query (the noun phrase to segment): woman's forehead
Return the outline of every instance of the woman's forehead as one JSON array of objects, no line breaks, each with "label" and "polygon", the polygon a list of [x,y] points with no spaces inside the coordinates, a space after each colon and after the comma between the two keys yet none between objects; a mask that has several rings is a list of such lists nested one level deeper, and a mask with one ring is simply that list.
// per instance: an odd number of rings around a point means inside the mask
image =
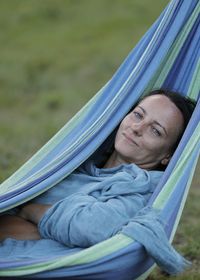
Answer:
[{"label": "woman's forehead", "polygon": [[163,95],[154,95],[152,96],[148,96],[139,103],[138,106],[140,106],[145,109],[146,109],[146,111],[150,113],[150,112],[154,113],[159,112],[159,113],[163,112],[163,113],[167,111],[167,112],[172,114],[174,113],[179,114],[179,112],[182,116],[182,114],[180,111],[172,101],[167,97]]},{"label": "woman's forehead", "polygon": [[175,129],[173,128],[179,124],[180,124],[181,129],[182,127],[184,122],[183,117],[181,112],[176,106],[168,97],[161,95],[154,95],[144,98],[138,105],[138,107],[145,111],[146,114],[154,120],[159,122],[167,128],[170,129]]}]

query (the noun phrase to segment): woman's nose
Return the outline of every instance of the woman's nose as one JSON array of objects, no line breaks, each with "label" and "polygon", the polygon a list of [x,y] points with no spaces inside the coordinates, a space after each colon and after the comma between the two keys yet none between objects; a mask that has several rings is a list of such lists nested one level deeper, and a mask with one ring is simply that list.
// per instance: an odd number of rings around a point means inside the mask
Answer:
[{"label": "woman's nose", "polygon": [[141,136],[142,136],[143,133],[145,129],[145,123],[144,122],[140,122],[140,123],[133,124],[132,126],[132,130],[134,134],[134,135]]}]

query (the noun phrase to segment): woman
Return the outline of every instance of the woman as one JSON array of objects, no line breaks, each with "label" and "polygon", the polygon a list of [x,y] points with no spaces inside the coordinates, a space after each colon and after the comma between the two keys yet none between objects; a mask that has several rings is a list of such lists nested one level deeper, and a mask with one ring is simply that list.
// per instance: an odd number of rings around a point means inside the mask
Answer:
[{"label": "woman", "polygon": [[21,207],[17,216],[5,215],[1,218],[1,229],[0,238],[12,237],[18,239],[37,239],[44,238],[53,239],[71,247],[88,247],[114,235],[141,209],[146,205],[158,182],[163,173],[161,170],[165,169],[186,127],[195,106],[193,102],[175,93],[160,89],[150,93],[147,97],[143,98],[127,116],[121,122],[116,134],[113,151],[107,160],[101,164],[101,168],[96,166],[93,161],[88,161],[80,167],[72,174],[54,187],[31,202]]}]

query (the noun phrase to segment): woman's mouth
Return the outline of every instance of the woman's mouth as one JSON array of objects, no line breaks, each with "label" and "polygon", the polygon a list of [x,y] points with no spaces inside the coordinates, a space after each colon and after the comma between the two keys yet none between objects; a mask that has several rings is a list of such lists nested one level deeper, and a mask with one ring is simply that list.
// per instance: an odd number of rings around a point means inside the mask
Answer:
[{"label": "woman's mouth", "polygon": [[124,133],[123,134],[123,135],[128,142],[137,146],[139,146],[128,134]]}]

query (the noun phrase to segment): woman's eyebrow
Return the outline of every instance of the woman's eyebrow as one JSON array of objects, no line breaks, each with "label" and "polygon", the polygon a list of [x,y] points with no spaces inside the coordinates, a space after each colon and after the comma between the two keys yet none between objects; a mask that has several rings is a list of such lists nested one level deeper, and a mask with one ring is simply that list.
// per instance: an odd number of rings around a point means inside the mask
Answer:
[{"label": "woman's eyebrow", "polygon": [[138,107],[142,110],[145,115],[147,114],[145,109],[139,105],[136,107]]},{"label": "woman's eyebrow", "polygon": [[[168,134],[164,126],[159,123],[158,121],[154,121],[154,123],[161,127],[164,131],[167,137]],[[142,110],[145,115],[147,115],[147,113],[145,109],[139,105],[137,106]]]},{"label": "woman's eyebrow", "polygon": [[156,124],[161,127],[164,131],[167,137],[168,134],[164,126],[162,126],[159,122],[155,121],[154,120],[155,124]]}]

